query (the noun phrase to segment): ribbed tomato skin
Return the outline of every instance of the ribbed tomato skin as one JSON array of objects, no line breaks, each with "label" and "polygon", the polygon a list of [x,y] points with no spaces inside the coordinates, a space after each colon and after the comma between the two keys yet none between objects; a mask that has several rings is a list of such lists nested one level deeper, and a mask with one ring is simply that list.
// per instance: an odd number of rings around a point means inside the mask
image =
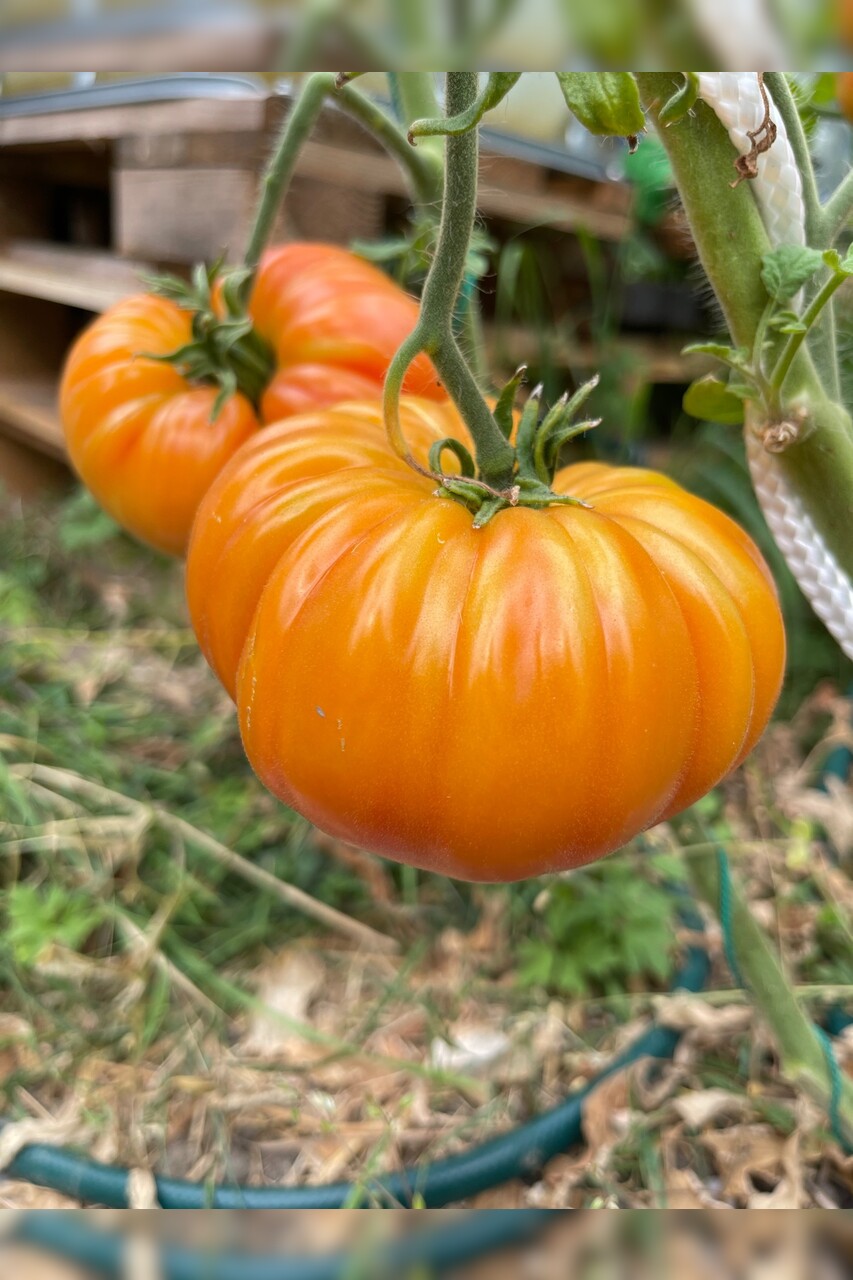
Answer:
[{"label": "ribbed tomato skin", "polygon": [[[184,555],[197,505],[225,461],[262,423],[355,397],[378,397],[390,358],[418,321],[418,304],[376,268],[337,246],[295,242],[268,251],[262,262],[249,308],[257,329],[273,348],[278,368],[262,398],[260,416],[243,395],[233,395],[212,423],[215,389],[191,385],[169,365],[145,357],[166,355],[191,340],[191,315],[163,297],[143,293],[122,301],[99,317],[79,336],[66,361],[60,388],[60,412],[70,458],[79,475],[103,507],[135,537],[169,554]],[[445,397],[430,362],[422,357],[412,365],[406,387],[440,401]]]},{"label": "ribbed tomato skin", "polygon": [[59,394],[60,414],[71,464],[102,507],[131,534],[159,550],[175,555],[184,554],[197,506],[221,468],[243,442],[257,430],[258,420],[250,402],[239,393],[231,397],[213,422],[211,416],[217,393],[214,387],[191,386],[171,365],[145,357],[167,354],[191,340],[191,316],[168,299],[141,293],[118,303],[85,330],[73,346],[65,363]]},{"label": "ribbed tomato skin", "polygon": [[[784,630],[770,573],[750,538],[725,515],[656,472],[593,463],[564,468],[555,485],[592,506],[504,510],[478,531],[470,514],[390,453],[377,407],[353,404],[284,421],[258,434],[224,469],[201,505],[188,557],[188,594],[194,627],[205,655],[236,699],[246,754],[266,787],[325,831],[388,857],[469,880],[506,881],[584,865],[701,796],[743,758],[763,731],[781,686],[785,654]],[[416,455],[424,461],[430,441],[465,432],[448,408],[410,399],[403,404],[403,426]]]},{"label": "ribbed tomato skin", "polygon": [[[390,360],[418,321],[418,304],[377,268],[339,246],[294,242],[275,247],[266,253],[249,308],[257,329],[274,347],[278,369],[263,398],[260,414],[265,422],[274,422],[293,413],[354,398],[371,398],[381,386]],[[408,393],[439,400],[446,398],[428,357],[420,355],[410,367],[403,387]]]}]

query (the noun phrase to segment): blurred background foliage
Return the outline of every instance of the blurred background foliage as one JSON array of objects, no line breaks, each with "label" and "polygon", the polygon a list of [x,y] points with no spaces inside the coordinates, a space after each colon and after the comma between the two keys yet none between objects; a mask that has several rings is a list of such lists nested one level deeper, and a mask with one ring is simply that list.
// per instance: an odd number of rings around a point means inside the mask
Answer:
[{"label": "blurred background foliage", "polygon": [[[340,66],[394,66],[400,69],[476,65],[539,68],[546,65],[644,69],[687,66],[717,67],[838,65],[839,47],[849,49],[853,28],[848,0],[645,0],[464,0],[245,0],[148,0],[6,0],[2,20],[16,35],[15,46],[5,52],[5,63],[11,71],[25,67],[20,37],[64,34],[90,49],[105,39],[133,35],[145,41],[129,51],[125,66],[153,68],[148,40],[191,30],[194,41],[163,45],[161,70],[205,66],[335,69]],[[90,57],[86,66],[101,65]]]}]

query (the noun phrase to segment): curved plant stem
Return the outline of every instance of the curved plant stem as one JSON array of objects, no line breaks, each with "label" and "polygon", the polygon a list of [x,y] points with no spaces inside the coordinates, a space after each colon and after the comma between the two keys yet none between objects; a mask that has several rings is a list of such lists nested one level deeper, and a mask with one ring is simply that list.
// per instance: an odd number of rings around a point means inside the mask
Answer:
[{"label": "curved plant stem", "polygon": [[845,281],[846,277],[839,273],[830,276],[812,299],[802,316],[803,330],[789,335],[769,379],[770,390],[777,398],[781,396],[788,373],[799,350],[821,314],[828,306],[834,294]]},{"label": "curved plant stem", "polygon": [[436,199],[442,172],[431,152],[415,152],[409,145],[405,135],[389,115],[352,85],[345,85],[337,90],[335,73],[319,71],[308,79],[283,128],[274,152],[262,179],[258,204],[244,257],[244,265],[248,273],[243,289],[244,298],[249,296],[259,261],[271,233],[282,199],[291,179],[301,149],[314,126],[327,99],[332,98],[371,132],[400,163],[410,180],[415,198],[421,203],[430,204]]},{"label": "curved plant stem", "polygon": [[[434,74],[427,72],[389,72],[388,76],[395,113],[407,132],[417,120],[438,118],[441,112]],[[474,292],[465,301],[459,324],[460,338],[465,355],[479,383],[483,384],[486,377],[483,356],[482,320],[478,295]],[[443,171],[444,144],[442,136],[425,136],[418,141],[418,149],[429,151],[439,177]],[[441,192],[437,187],[432,201],[440,206]]]},{"label": "curved plant stem", "polygon": [[[444,190],[438,243],[424,288],[418,325],[393,358],[385,381],[384,406],[389,439],[397,452],[411,463],[411,456],[402,437],[399,416],[399,399],[406,371],[419,353],[429,354],[443,382],[466,423],[475,442],[479,475],[485,484],[501,491],[512,483],[515,452],[499,428],[463,356],[453,330],[454,309],[464,273],[476,209],[478,165],[478,136],[476,132],[447,139]],[[477,72],[448,72],[446,113],[454,115],[466,109],[476,97],[478,82]]]},{"label": "curved plant stem", "polygon": [[[776,954],[753,916],[740,888],[733,882],[731,888],[731,931],[737,962],[747,986],[776,1039],[786,1074],[809,1093],[823,1108],[827,1107],[831,1092],[825,1054],[811,1021],[801,1006]],[[686,859],[691,879],[698,893],[716,912],[720,901],[720,878],[715,845],[700,856]],[[846,1138],[853,1142],[853,1082],[844,1079],[838,1116]]]}]

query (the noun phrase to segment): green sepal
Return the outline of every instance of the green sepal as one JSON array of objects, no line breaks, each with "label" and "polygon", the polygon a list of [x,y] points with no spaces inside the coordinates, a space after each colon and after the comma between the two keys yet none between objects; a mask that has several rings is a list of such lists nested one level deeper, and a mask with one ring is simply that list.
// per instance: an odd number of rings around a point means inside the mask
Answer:
[{"label": "green sepal", "polygon": [[522,411],[516,437],[516,451],[518,459],[518,474],[533,479],[537,478],[534,453],[539,424],[540,402],[543,390],[542,384],[538,384],[531,393]]},{"label": "green sepal", "polygon": [[699,81],[697,72],[684,72],[685,82],[667,101],[661,110],[658,119],[659,124],[667,127],[680,120],[691,110],[697,101],[699,90]]},{"label": "green sepal", "polygon": [[479,529],[485,526],[494,516],[508,505],[506,501],[498,497],[481,502],[476,511],[476,516],[472,528]]},{"label": "green sepal", "polygon": [[[149,275],[142,278],[150,290],[168,299],[192,314],[192,340],[173,351],[160,355],[142,352],[144,357],[171,364],[190,382],[219,387],[210,419],[215,420],[227,400],[239,390],[256,408],[275,368],[274,354],[268,343],[258,334],[246,312],[245,289],[253,274],[244,268],[224,272],[224,257],[209,265],[196,264],[189,280],[172,275]],[[214,290],[221,279],[221,315],[214,307]]]},{"label": "green sepal", "polygon": [[483,485],[466,477],[444,476],[442,485],[436,492],[438,496],[452,498],[463,503],[472,512],[477,512],[483,503],[485,490]]},{"label": "green sepal", "polygon": [[493,415],[502,433],[506,439],[510,439],[514,424],[514,406],[518,390],[522,383],[527,372],[527,366],[522,365],[516,371],[512,378],[504,385],[494,409]]},{"label": "green sepal", "polygon": [[557,470],[561,449],[578,436],[598,427],[602,423],[602,418],[594,418],[567,424],[553,431],[547,439],[544,454],[544,465],[546,473],[553,477]]},{"label": "green sepal", "polygon": [[558,73],[557,77],[568,107],[580,122],[594,135],[634,138],[646,127],[636,81],[630,72],[610,72],[594,73],[574,72]]},{"label": "green sepal", "polygon": [[556,470],[562,446],[577,435],[600,424],[600,419],[588,419],[577,424],[573,419],[599,384],[600,376],[596,375],[580,386],[570,398],[567,393],[561,397],[546,415],[538,429],[534,446],[534,464],[535,472],[541,482],[550,485]]}]

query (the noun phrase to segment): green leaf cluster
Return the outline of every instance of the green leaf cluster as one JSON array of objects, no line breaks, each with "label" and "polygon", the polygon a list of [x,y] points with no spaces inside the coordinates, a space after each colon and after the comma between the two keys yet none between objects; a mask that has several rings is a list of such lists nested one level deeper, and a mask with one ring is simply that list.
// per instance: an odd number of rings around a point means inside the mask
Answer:
[{"label": "green leaf cluster", "polygon": [[602,993],[608,995],[623,992],[630,978],[652,983],[663,981],[672,970],[677,901],[661,879],[682,876],[680,860],[652,854],[649,861],[661,880],[639,875],[632,859],[618,857],[558,880],[547,890],[547,899],[533,934],[519,946],[518,981],[525,986],[544,987],[558,994],[580,997]]},{"label": "green leaf cluster", "polygon": [[5,899],[5,941],[21,968],[33,967],[55,944],[78,952],[104,918],[102,909],[97,901],[83,891],[73,892],[57,882],[40,887],[21,881],[10,888]]},{"label": "green leaf cluster", "polygon": [[[762,260],[761,279],[769,298],[753,351],[713,342],[694,344],[684,349],[686,354],[703,354],[713,356],[729,367],[731,374],[728,382],[709,374],[688,387],[682,404],[686,412],[701,420],[727,425],[741,425],[744,415],[743,404],[745,400],[768,398],[772,387],[780,391],[785,373],[764,369],[767,348],[772,349],[772,334],[789,339],[790,349],[788,361],[779,358],[779,366],[787,372],[791,356],[816,322],[838,286],[853,273],[853,246],[843,259],[835,249],[822,251],[805,246],[786,244],[769,251]],[[792,305],[795,299],[823,268],[830,273],[801,314]]]}]

